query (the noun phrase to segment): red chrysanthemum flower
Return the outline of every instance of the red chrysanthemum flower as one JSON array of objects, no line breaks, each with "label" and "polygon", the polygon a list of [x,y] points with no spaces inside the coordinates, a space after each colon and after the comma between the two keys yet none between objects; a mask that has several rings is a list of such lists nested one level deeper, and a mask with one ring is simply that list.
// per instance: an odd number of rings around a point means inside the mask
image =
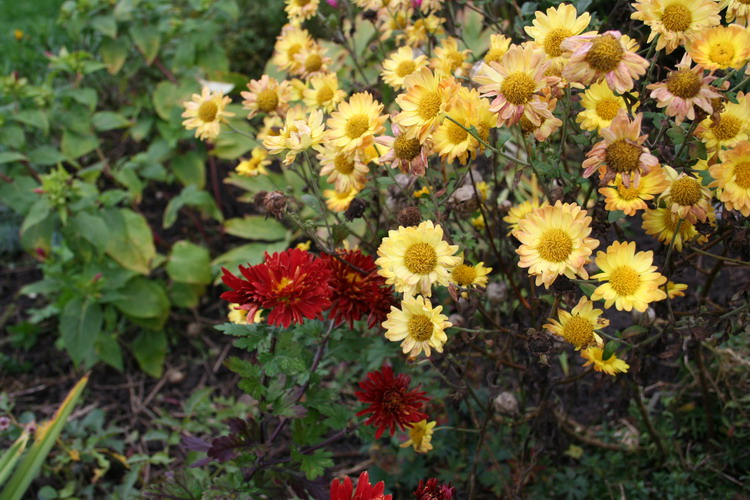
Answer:
[{"label": "red chrysanthemum flower", "polygon": [[437,478],[430,478],[426,483],[422,480],[420,480],[418,487],[413,493],[414,497],[418,500],[451,500],[455,497],[456,491],[451,483],[445,484],[440,483]]},{"label": "red chrysanthemum flower", "polygon": [[391,367],[383,366],[381,370],[368,373],[367,378],[359,384],[362,391],[355,392],[355,396],[363,403],[369,404],[369,407],[357,413],[357,416],[371,414],[364,424],[377,427],[376,439],[380,438],[386,428],[388,428],[391,436],[395,433],[396,425],[403,431],[405,426],[428,418],[428,415],[420,411],[424,403],[429,401],[424,392],[416,389],[409,391],[410,377],[405,374],[399,374],[396,378]]},{"label": "red chrysanthemum flower", "polygon": [[372,256],[363,255],[360,250],[338,250],[336,256],[325,254],[321,256],[331,272],[330,286],[332,290],[331,302],[332,306],[328,316],[338,324],[345,320],[352,329],[354,322],[367,315],[368,329],[384,321],[390,311],[391,305],[395,305],[392,287],[385,284],[385,279],[377,273],[378,269]]},{"label": "red chrysanthemum flower", "polygon": [[384,490],[385,486],[383,481],[371,486],[369,482],[368,472],[365,471],[360,474],[357,484],[357,489],[353,491],[352,481],[348,476],[343,480],[334,479],[331,483],[330,492],[330,500],[392,500],[392,495],[389,494],[385,495]]},{"label": "red chrysanthemum flower", "polygon": [[330,272],[324,261],[305,251],[294,248],[273,255],[265,254],[265,262],[257,265],[248,267],[240,266],[240,272],[245,279],[239,278],[224,268],[222,278],[225,284],[234,290],[222,293],[221,298],[239,305],[238,309],[249,311],[247,316],[252,317],[259,308],[270,310],[268,317],[268,324],[287,327],[292,323],[302,323],[305,319],[322,318],[322,312],[330,306],[331,290],[329,286]]}]

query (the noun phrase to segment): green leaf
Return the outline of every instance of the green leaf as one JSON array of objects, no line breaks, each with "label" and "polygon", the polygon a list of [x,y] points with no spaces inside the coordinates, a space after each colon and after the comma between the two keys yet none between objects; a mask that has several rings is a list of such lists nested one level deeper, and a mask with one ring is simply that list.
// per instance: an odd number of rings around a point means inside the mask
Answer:
[{"label": "green leaf", "polygon": [[93,303],[89,298],[76,297],[67,303],[61,314],[59,327],[65,348],[73,360],[77,365],[84,361],[92,360],[94,352],[95,343],[101,331],[103,320],[102,310],[99,304]]},{"label": "green leaf", "polygon": [[161,36],[157,28],[153,26],[133,25],[130,29],[130,35],[135,45],[145,58],[147,65],[150,65],[154,60],[158,54],[161,41]]},{"label": "green leaf", "polygon": [[184,206],[191,206],[199,208],[211,216],[218,221],[222,221],[223,217],[216,204],[213,198],[208,192],[200,190],[194,185],[188,185],[181,193],[170,200],[165,210],[163,218],[163,228],[170,228],[176,221],[179,210]]},{"label": "green leaf", "polygon": [[50,213],[51,208],[47,197],[39,198],[31,207],[22,224],[20,230],[21,234],[29,228],[39,223],[46,218]]},{"label": "green leaf", "polygon": [[28,441],[29,436],[28,431],[24,430],[16,440],[3,454],[0,458],[0,485],[2,485],[9,476],[25,449]]},{"label": "green leaf", "polygon": [[588,297],[590,297],[596,289],[596,286],[588,283],[578,283],[578,285],[582,292]]},{"label": "green leaf", "polygon": [[238,337],[242,340],[242,348],[250,352],[254,351],[261,342],[266,339],[271,331],[267,324],[242,324],[226,323],[221,325],[217,325],[215,328],[227,335]]},{"label": "green leaf", "polygon": [[301,469],[308,480],[313,480],[322,475],[325,471],[325,469],[334,465],[331,452],[323,449],[318,449],[310,454],[303,454],[293,448],[292,453],[292,459],[299,463]]},{"label": "green leaf", "polygon": [[107,68],[108,72],[113,75],[117,74],[123,66],[127,58],[128,52],[128,43],[122,39],[107,38],[102,43],[99,50],[100,55]]},{"label": "green leaf", "polygon": [[610,359],[617,349],[621,343],[615,341],[611,341],[606,343],[602,355],[602,360],[605,361]]},{"label": "green leaf", "polygon": [[162,318],[166,319],[170,306],[166,291],[163,286],[159,283],[141,276],[136,276],[127,282],[120,292],[120,297],[112,302],[120,311],[134,318]]},{"label": "green leaf", "polygon": [[609,223],[613,223],[620,219],[621,219],[627,216],[626,215],[623,211],[619,210],[613,210],[608,212],[608,221]]},{"label": "green leaf", "polygon": [[4,152],[0,152],[0,164],[2,164],[20,161],[27,160],[27,157],[20,153],[14,152],[6,151]]},{"label": "green leaf", "polygon": [[109,208],[102,213],[107,226],[110,231],[110,238],[105,252],[123,267],[144,275],[149,274],[151,261],[156,255],[151,229],[143,216],[127,209],[119,209]]},{"label": "green leaf", "polygon": [[224,225],[225,231],[229,234],[243,238],[252,240],[279,241],[287,237],[287,229],[280,223],[273,219],[268,219],[262,216],[256,215],[239,218],[235,218],[227,220]]},{"label": "green leaf", "polygon": [[96,352],[99,359],[121,372],[123,371],[123,363],[122,348],[113,335],[103,335],[99,337],[96,347]]},{"label": "green leaf", "polygon": [[177,282],[192,284],[205,285],[211,283],[210,260],[209,253],[207,249],[187,241],[179,241],[173,245],[168,262],[166,266],[166,270],[170,278]]},{"label": "green leaf", "polygon": [[168,291],[171,303],[177,307],[190,308],[196,307],[199,303],[199,299],[205,292],[205,287],[201,285],[191,285],[186,283],[174,282]]},{"label": "green leaf", "polygon": [[29,160],[32,164],[42,166],[52,166],[65,160],[65,156],[55,147],[48,145],[43,145],[29,152]]},{"label": "green leaf", "polygon": [[199,189],[203,189],[206,183],[205,172],[205,161],[202,155],[195,152],[189,152],[174,158],[171,162],[171,167],[176,178],[184,185],[194,185]]},{"label": "green leaf", "polygon": [[47,114],[41,110],[37,109],[31,109],[18,112],[18,113],[12,116],[16,121],[35,127],[42,130],[43,134],[47,135],[49,131],[49,120]]},{"label": "green leaf", "polygon": [[134,341],[131,346],[135,357],[143,371],[152,377],[157,378],[162,377],[164,361],[167,351],[167,340],[164,331],[142,331]]},{"label": "green leaf", "polygon": [[92,119],[92,123],[95,128],[100,131],[105,131],[132,126],[132,122],[120,114],[115,112],[105,111],[94,113]]},{"label": "green leaf", "polygon": [[72,132],[66,128],[63,133],[61,144],[61,148],[64,155],[69,159],[73,160],[91,152],[99,146],[99,142],[96,136],[92,135],[84,135]]},{"label": "green leaf", "polygon": [[110,236],[109,228],[102,217],[84,212],[75,215],[70,221],[71,227],[76,234],[85,239],[95,246],[99,251],[103,252],[106,250]]},{"label": "green leaf", "polygon": [[97,16],[90,20],[89,24],[96,30],[105,35],[114,39],[117,35],[117,23],[113,15],[103,15],[101,16]]}]

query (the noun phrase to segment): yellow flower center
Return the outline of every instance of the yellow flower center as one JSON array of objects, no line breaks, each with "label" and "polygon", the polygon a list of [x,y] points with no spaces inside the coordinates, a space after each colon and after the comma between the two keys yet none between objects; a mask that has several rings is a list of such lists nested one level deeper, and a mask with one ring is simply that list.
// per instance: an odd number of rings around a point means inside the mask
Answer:
[{"label": "yellow flower center", "polygon": [[302,7],[308,5],[311,0],[295,0],[297,6]]},{"label": "yellow flower center", "polygon": [[619,296],[629,296],[635,293],[639,287],[640,283],[639,274],[632,267],[625,265],[614,270],[610,275],[610,285]]},{"label": "yellow flower center", "polygon": [[334,91],[327,84],[319,89],[316,95],[316,100],[319,106],[329,102],[334,96]]},{"label": "yellow flower center", "polygon": [[319,54],[315,53],[308,56],[305,61],[305,70],[310,73],[320,70],[323,64],[323,59]]},{"label": "yellow flower center", "polygon": [[702,196],[701,187],[699,183],[696,179],[689,177],[683,177],[673,182],[671,188],[671,199],[679,205],[688,206],[693,205],[699,201]]},{"label": "yellow flower center", "polygon": [[640,158],[642,151],[641,147],[625,139],[619,139],[607,147],[605,155],[605,159],[606,163],[611,170],[617,173],[628,173],[636,171],[639,168]]},{"label": "yellow flower center", "polygon": [[712,44],[709,53],[709,59],[720,66],[727,67],[731,64],[735,56],[735,49],[731,41],[717,41]]},{"label": "yellow flower center", "polygon": [[619,193],[620,198],[626,201],[630,201],[639,198],[640,193],[639,188],[635,187],[626,187],[620,182],[617,187],[618,195]]},{"label": "yellow flower center", "polygon": [[529,75],[523,72],[515,72],[507,76],[504,80],[501,86],[501,92],[508,102],[515,105],[521,105],[525,104],[531,99],[536,88],[536,83]]},{"label": "yellow flower center", "polygon": [[750,162],[746,162],[738,164],[734,167],[734,173],[735,177],[734,182],[739,186],[744,189],[750,189]]},{"label": "yellow flower center", "polygon": [[573,316],[564,324],[562,335],[564,339],[578,348],[584,347],[594,343],[594,338],[593,334],[594,326],[590,320],[579,316]]},{"label": "yellow flower center", "polygon": [[550,262],[564,262],[569,256],[573,249],[573,243],[571,238],[566,232],[561,229],[549,229],[543,233],[537,246],[537,250],[541,258]]},{"label": "yellow flower center", "polygon": [[550,57],[558,57],[562,55],[563,51],[560,46],[565,39],[573,35],[571,31],[565,28],[557,28],[549,32],[549,33],[545,38],[543,44],[545,53]]},{"label": "yellow flower center", "polygon": [[290,45],[288,49],[287,50],[287,57],[289,60],[293,60],[294,56],[302,49],[302,44],[296,43],[291,45]]},{"label": "yellow flower center", "polygon": [[673,3],[664,9],[661,20],[666,30],[676,32],[682,32],[687,30],[690,28],[692,21],[692,12],[685,6],[678,3]]},{"label": "yellow flower center", "polygon": [[426,430],[426,426],[414,425],[409,431],[409,436],[412,441],[417,447],[421,446],[425,438],[427,429]]},{"label": "yellow flower center", "polygon": [[393,144],[393,149],[397,158],[401,160],[410,161],[417,157],[420,153],[421,149],[421,144],[417,138],[407,138],[404,134],[397,136]]},{"label": "yellow flower center", "polygon": [[710,127],[716,139],[720,141],[727,141],[733,139],[741,130],[742,125],[741,120],[733,115],[728,114],[726,115],[720,115],[720,120],[717,122],[712,122]]},{"label": "yellow flower center", "polygon": [[218,107],[216,103],[212,100],[208,100],[203,102],[198,109],[198,116],[201,121],[206,122],[213,122],[215,119],[218,112]]},{"label": "yellow flower center", "polygon": [[336,171],[344,175],[348,175],[352,173],[355,164],[353,160],[349,158],[345,155],[337,155],[334,160],[334,166]]},{"label": "yellow flower center", "polygon": [[351,139],[356,139],[363,135],[367,131],[369,127],[369,119],[368,115],[364,114],[356,114],[349,119],[346,125],[345,132],[347,136]]},{"label": "yellow flower center", "polygon": [[265,89],[258,93],[256,102],[258,110],[266,113],[270,113],[274,111],[277,107],[279,103],[278,95],[276,91],[271,89]]},{"label": "yellow flower center", "polygon": [[420,118],[424,120],[429,120],[435,117],[439,112],[442,102],[441,94],[437,91],[429,92],[422,96],[419,102],[417,112]]},{"label": "yellow flower center", "polygon": [[448,138],[450,142],[454,144],[458,144],[465,140],[468,136],[468,132],[454,122],[448,120],[445,124]]},{"label": "yellow flower center", "polygon": [[477,274],[475,268],[471,266],[463,264],[459,264],[459,265],[455,267],[452,273],[453,278],[456,283],[460,286],[465,287],[473,284],[476,278]]},{"label": "yellow flower center", "polygon": [[433,323],[429,317],[425,315],[414,315],[409,319],[407,328],[410,337],[417,341],[422,342],[429,340],[432,336],[434,327]]},{"label": "yellow flower center", "polygon": [[287,277],[282,277],[282,278],[277,284],[275,288],[275,293],[279,293],[289,286],[291,283],[292,285],[292,280]]},{"label": "yellow flower center", "polygon": [[617,68],[624,55],[624,50],[619,41],[613,36],[608,34],[599,36],[593,40],[591,48],[585,57],[585,61],[594,69],[599,72],[607,73]]},{"label": "yellow flower center", "polygon": [[449,53],[445,56],[450,64],[450,68],[451,72],[454,71],[460,67],[464,60],[464,56],[460,52],[454,51]]},{"label": "yellow flower center", "polygon": [[396,71],[397,75],[402,78],[407,76],[414,72],[416,68],[416,63],[412,60],[404,60],[397,66]]},{"label": "yellow flower center", "polygon": [[433,271],[437,264],[437,255],[434,248],[430,245],[426,243],[414,243],[406,251],[404,257],[404,263],[409,272],[416,274],[428,274]]},{"label": "yellow flower center", "polygon": [[598,116],[603,120],[610,121],[614,119],[618,112],[621,108],[620,104],[621,104],[620,100],[615,97],[607,97],[598,102],[595,109]]},{"label": "yellow flower center", "polygon": [[701,89],[702,85],[702,80],[700,76],[689,69],[681,69],[670,74],[666,82],[667,90],[675,96],[685,99],[696,97]]},{"label": "yellow flower center", "polygon": [[487,53],[484,58],[485,63],[495,62],[499,63],[502,58],[507,51],[503,49],[499,48],[491,48]]}]

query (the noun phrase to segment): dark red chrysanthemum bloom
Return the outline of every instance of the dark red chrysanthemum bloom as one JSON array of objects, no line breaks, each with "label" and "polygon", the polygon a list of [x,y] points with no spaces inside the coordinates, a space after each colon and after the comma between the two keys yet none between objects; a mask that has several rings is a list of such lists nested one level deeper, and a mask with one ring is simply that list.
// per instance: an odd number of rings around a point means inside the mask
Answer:
[{"label": "dark red chrysanthemum bloom", "polygon": [[391,305],[395,305],[392,287],[385,284],[385,278],[377,274],[377,267],[373,258],[363,254],[358,250],[339,250],[337,254],[338,258],[325,254],[320,257],[326,263],[331,272],[330,284],[332,291],[330,317],[338,324],[345,320],[352,329],[354,322],[367,315],[368,329],[384,321],[390,311]]},{"label": "dark red chrysanthemum bloom", "polygon": [[257,265],[248,267],[240,266],[240,272],[245,279],[239,278],[224,268],[222,278],[225,284],[234,290],[223,293],[220,297],[232,303],[239,304],[239,309],[248,310],[248,317],[252,318],[258,309],[269,309],[268,324],[287,327],[292,323],[302,323],[305,319],[322,318],[322,312],[330,306],[331,290],[329,286],[330,272],[324,261],[305,251],[294,248],[273,255],[265,254],[265,262]]},{"label": "dark red chrysanthemum bloom", "polygon": [[389,494],[385,495],[384,490],[385,486],[383,481],[371,486],[369,482],[368,472],[365,471],[360,474],[357,484],[357,488],[353,491],[352,481],[348,476],[343,480],[334,479],[331,483],[330,492],[330,500],[392,500],[392,495]]},{"label": "dark red chrysanthemum bloom", "polygon": [[422,480],[420,480],[418,487],[413,493],[414,497],[418,500],[451,500],[454,498],[456,491],[451,483],[445,484],[440,483],[437,478],[430,478],[426,483]]},{"label": "dark red chrysanthemum bloom", "polygon": [[391,367],[383,366],[381,370],[368,373],[367,378],[359,384],[362,391],[355,392],[356,397],[362,402],[369,405],[369,407],[357,413],[357,416],[371,414],[364,424],[377,427],[376,439],[380,438],[386,428],[388,428],[391,436],[395,433],[396,425],[403,431],[407,425],[427,419],[428,415],[420,411],[424,403],[428,401],[425,391],[409,390],[410,378],[407,374],[399,374],[396,378]]}]

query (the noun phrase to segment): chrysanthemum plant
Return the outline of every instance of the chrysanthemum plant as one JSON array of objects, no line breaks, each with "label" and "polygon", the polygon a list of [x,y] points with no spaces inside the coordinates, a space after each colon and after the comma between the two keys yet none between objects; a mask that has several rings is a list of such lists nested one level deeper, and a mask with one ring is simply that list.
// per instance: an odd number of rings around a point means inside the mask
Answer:
[{"label": "chrysanthemum plant", "polygon": [[[265,73],[248,82],[238,109],[220,89],[204,89],[184,105],[184,126],[208,144],[245,137],[255,146],[226,181],[247,191],[243,198],[274,227],[289,229],[293,248],[270,246],[264,257],[247,264],[238,250],[222,271],[230,323],[220,327],[244,353],[229,358],[226,365],[240,376],[240,387],[259,403],[240,463],[247,484],[275,492],[272,481],[289,481],[298,494],[315,496],[315,479],[361,469],[333,450],[366,449],[371,478],[386,478],[386,488],[426,498],[452,498],[457,487],[465,498],[511,497],[551,479],[535,467],[563,453],[548,435],[550,424],[578,443],[628,453],[639,449],[668,462],[674,452],[659,436],[643,399],[658,388],[648,384],[650,367],[666,350],[699,371],[704,397],[710,398],[705,358],[747,322],[750,213],[750,36],[745,8],[735,2],[638,0],[628,12],[584,12],[564,3],[533,13],[528,2],[518,11],[490,2],[444,2],[440,0],[285,1],[290,22],[281,30]],[[631,400],[644,433],[641,441],[603,442],[594,429],[604,413],[586,416],[590,429],[574,420],[570,387],[584,387],[593,399],[611,391]],[[331,498],[350,498],[352,484],[349,478],[332,482]],[[720,423],[706,405],[704,419],[713,436]],[[717,281],[725,281],[724,293],[714,294]]]}]

